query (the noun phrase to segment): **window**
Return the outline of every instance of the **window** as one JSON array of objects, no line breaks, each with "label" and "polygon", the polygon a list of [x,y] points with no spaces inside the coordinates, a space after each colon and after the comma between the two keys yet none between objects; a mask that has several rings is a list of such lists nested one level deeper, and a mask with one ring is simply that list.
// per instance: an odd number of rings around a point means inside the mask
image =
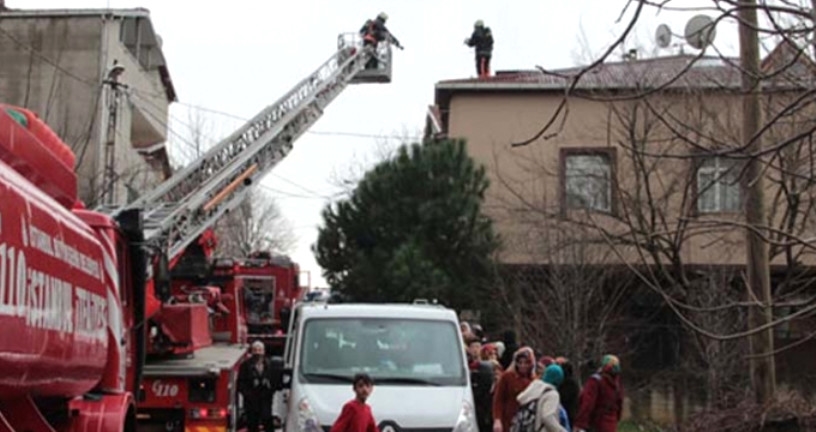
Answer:
[{"label": "window", "polygon": [[251,326],[271,325],[274,321],[275,278],[270,277],[249,277],[243,278],[244,290],[244,306],[246,313],[247,324]]},{"label": "window", "polygon": [[563,192],[567,209],[587,209],[605,212],[612,212],[613,164],[614,153],[610,151],[583,151],[570,149],[562,151],[563,159]]},{"label": "window", "polygon": [[696,183],[698,193],[697,208],[699,213],[726,212],[734,212],[739,211],[741,206],[740,185],[738,181],[739,169],[735,160],[718,157],[710,157],[702,160],[697,170]]},{"label": "window", "polygon": [[348,385],[355,373],[367,371],[378,384],[405,385],[458,386],[465,385],[467,378],[458,328],[452,322],[444,321],[380,318],[323,318],[307,320],[302,345],[300,373],[306,382]]}]

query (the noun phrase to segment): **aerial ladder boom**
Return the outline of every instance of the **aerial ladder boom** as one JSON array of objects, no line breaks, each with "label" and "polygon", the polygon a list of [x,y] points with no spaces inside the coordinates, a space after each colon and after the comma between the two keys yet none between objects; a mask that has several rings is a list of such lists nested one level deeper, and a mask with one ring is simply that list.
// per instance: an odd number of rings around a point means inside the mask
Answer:
[{"label": "aerial ladder boom", "polygon": [[[391,52],[388,44],[381,44],[377,51],[372,46],[363,47],[355,35],[341,35],[338,40],[338,51],[314,72],[304,79],[276,102],[263,110],[239,129],[153,190],[126,206],[113,211],[114,216],[120,212],[131,209],[142,209],[146,243],[161,247],[169,258],[177,257],[200,235],[228,211],[236,207],[244,200],[252,185],[260,180],[291,151],[294,141],[320,118],[324,110],[351,82],[390,82]],[[378,56],[380,65],[379,69],[365,71],[365,64],[372,56]]]}]

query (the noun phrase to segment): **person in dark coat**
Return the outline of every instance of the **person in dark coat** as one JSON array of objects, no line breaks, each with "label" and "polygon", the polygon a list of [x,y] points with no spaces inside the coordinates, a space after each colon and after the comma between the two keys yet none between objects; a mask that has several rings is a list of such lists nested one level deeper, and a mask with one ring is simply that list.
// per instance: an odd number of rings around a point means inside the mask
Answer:
[{"label": "person in dark coat", "polygon": [[474,30],[471,36],[464,41],[467,46],[475,48],[475,56],[477,73],[480,78],[484,78],[490,76],[490,62],[492,55],[494,41],[490,28],[485,26],[483,20],[477,20],[474,25]]},{"label": "person in dark coat", "polygon": [[514,359],[514,355],[519,348],[519,346],[517,342],[515,333],[511,330],[507,330],[504,334],[503,342],[505,349],[500,359],[500,363],[505,370],[509,368]]},{"label": "person in dark coat", "polygon": [[472,335],[466,340],[467,346],[467,356],[471,379],[471,385],[475,407],[475,411],[480,431],[489,431],[492,426],[492,393],[494,381],[494,374],[492,365],[488,362],[482,361],[480,357],[481,351],[481,342],[478,337]]},{"label": "person in dark coat", "polygon": [[243,397],[248,432],[260,432],[259,426],[263,425],[265,431],[274,431],[275,424],[272,412],[273,395],[278,386],[277,384],[280,379],[279,373],[273,369],[271,363],[265,356],[265,347],[261,341],[255,341],[251,347],[251,357],[244,361],[239,369],[238,388]]},{"label": "person in dark coat", "polygon": [[560,365],[564,374],[564,378],[562,382],[558,387],[561,404],[567,412],[567,416],[570,424],[574,424],[578,409],[579,398],[581,390],[581,386],[579,381],[575,375],[573,365],[568,359],[561,357],[556,359],[556,363]]},{"label": "person in dark coat", "polygon": [[[385,12],[381,12],[374,20],[369,19],[361,28],[359,32],[363,40],[363,46],[372,46],[376,49],[379,43],[387,40],[399,49],[404,49],[398,40],[387,28],[385,24],[389,16]],[[376,55],[370,58],[366,65],[366,69],[376,69],[378,66],[378,60]]]}]

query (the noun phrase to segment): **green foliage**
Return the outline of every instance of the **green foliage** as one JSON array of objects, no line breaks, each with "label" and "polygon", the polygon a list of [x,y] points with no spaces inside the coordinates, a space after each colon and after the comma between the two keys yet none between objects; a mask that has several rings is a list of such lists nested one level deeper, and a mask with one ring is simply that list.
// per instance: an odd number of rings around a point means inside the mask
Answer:
[{"label": "green foliage", "polygon": [[484,168],[476,165],[467,153],[464,141],[445,141],[402,146],[395,157],[380,163],[365,175],[349,198],[323,209],[324,226],[319,230],[318,240],[313,250],[331,288],[355,301],[374,302],[405,302],[418,298],[435,299],[454,308],[469,308],[486,300],[485,295],[494,279],[492,256],[499,244],[490,219],[480,212],[485,192],[489,184]]}]

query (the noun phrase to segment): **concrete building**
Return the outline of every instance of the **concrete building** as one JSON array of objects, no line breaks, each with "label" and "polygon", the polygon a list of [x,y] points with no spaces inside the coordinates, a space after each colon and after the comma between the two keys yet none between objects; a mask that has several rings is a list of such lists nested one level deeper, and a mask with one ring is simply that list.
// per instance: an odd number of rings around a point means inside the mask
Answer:
[{"label": "concrete building", "polygon": [[0,102],[24,107],[37,112],[76,153],[80,196],[89,208],[103,203],[118,204],[130,201],[171,174],[166,148],[169,104],[177,100],[175,91],[162,50],[161,39],[154,29],[148,11],[144,9],[112,10],[17,10],[0,7]]},{"label": "concrete building", "polygon": [[[504,242],[500,259],[507,274],[558,274],[556,283],[565,283],[562,268],[578,265],[583,273],[606,268],[594,274],[608,278],[613,283],[638,272],[655,287],[692,304],[714,307],[746,299],[741,273],[746,261],[740,177],[741,112],[739,60],[679,55],[666,57],[609,62],[585,73],[579,68],[542,71],[505,71],[485,79],[457,79],[438,82],[426,119],[426,139],[465,138],[471,156],[486,167],[491,185],[487,192],[485,206]],[[802,50],[783,42],[763,60],[763,118],[774,125],[763,129],[765,176],[765,201],[771,235],[772,281],[777,299],[806,301],[814,295],[816,220],[811,206],[816,205],[814,150],[810,144],[816,116],[811,97],[816,67]],[[625,340],[615,349],[628,350],[625,360],[631,380],[637,368],[677,379],[679,371],[699,352],[689,346],[682,325],[653,289],[626,290],[625,303],[617,312],[654,317],[649,320],[608,332]],[[816,343],[805,343],[816,320],[812,314],[776,327],[777,347],[798,344],[777,356],[779,381],[795,384],[816,383],[816,370],[809,362],[816,354]],[[695,379],[703,381],[715,378],[682,376],[684,386],[671,381],[668,388],[639,382],[655,390],[636,403],[658,420],[669,421],[683,415]],[[738,331],[737,318],[704,316],[684,311],[721,335]],[[524,286],[524,302],[535,302],[536,290],[558,289],[552,280],[536,280]],[[731,361],[720,355],[705,358],[706,353],[725,352],[724,347],[703,338],[696,341],[706,346],[700,365]],[[541,330],[544,341],[572,325],[578,329],[584,322],[576,321]],[[575,298],[573,293],[565,289],[560,296],[543,297],[536,305],[549,305]],[[520,312],[526,319],[547,313],[545,306]],[[590,290],[593,277],[585,278],[573,290]],[[671,278],[682,278],[688,291],[670,288],[679,285]],[[728,284],[733,290],[709,290],[716,284]],[[650,329],[639,339],[629,332]],[[729,355],[744,359],[737,346]],[[714,293],[728,292],[726,298],[709,297]],[[777,316],[797,310],[778,308]],[[747,364],[722,364],[722,370]],[[589,346],[597,342],[590,333]]]}]

